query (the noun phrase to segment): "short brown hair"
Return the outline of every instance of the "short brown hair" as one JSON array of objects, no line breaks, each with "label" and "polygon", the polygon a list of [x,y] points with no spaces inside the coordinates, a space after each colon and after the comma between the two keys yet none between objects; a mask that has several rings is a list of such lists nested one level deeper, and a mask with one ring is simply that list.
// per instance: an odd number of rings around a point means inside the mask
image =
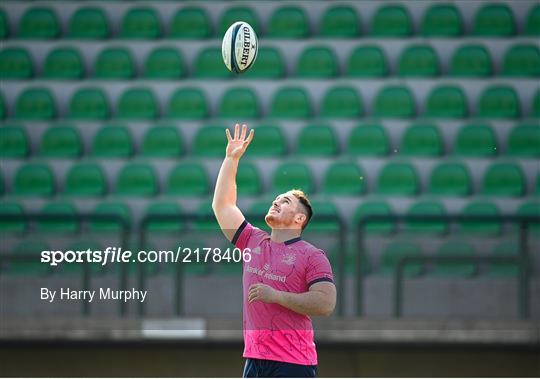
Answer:
[{"label": "short brown hair", "polygon": [[304,213],[307,215],[306,220],[302,226],[302,230],[304,230],[312,217],[313,213],[312,207],[310,201],[307,196],[302,190],[298,189],[292,189],[290,192],[297,198],[304,209]]}]

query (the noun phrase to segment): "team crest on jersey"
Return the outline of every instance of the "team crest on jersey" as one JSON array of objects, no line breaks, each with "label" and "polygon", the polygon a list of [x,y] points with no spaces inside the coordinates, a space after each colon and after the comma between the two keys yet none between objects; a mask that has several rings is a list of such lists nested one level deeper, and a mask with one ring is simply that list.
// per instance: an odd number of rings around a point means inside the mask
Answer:
[{"label": "team crest on jersey", "polygon": [[257,254],[261,254],[261,249],[259,246],[251,250],[251,252]]},{"label": "team crest on jersey", "polygon": [[296,257],[295,256],[293,253],[289,253],[285,254],[282,260],[282,263],[289,265],[293,265],[295,262]]}]

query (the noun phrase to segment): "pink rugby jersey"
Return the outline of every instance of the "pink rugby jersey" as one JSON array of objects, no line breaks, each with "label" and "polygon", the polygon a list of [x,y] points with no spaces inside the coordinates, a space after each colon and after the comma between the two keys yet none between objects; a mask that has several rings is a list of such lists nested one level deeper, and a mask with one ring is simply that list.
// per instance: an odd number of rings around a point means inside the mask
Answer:
[{"label": "pink rugby jersey", "polygon": [[251,261],[243,263],[243,334],[245,347],[243,357],[278,361],[306,365],[317,365],[317,358],[312,325],[310,317],[298,313],[277,304],[268,304],[261,301],[248,302],[248,291],[251,284],[264,283],[277,290],[295,293],[307,292],[312,284],[322,281],[333,282],[333,273],[329,262],[324,252],[298,237],[282,243],[271,242],[269,234],[244,221],[237,231],[231,243],[240,249],[251,248]]}]

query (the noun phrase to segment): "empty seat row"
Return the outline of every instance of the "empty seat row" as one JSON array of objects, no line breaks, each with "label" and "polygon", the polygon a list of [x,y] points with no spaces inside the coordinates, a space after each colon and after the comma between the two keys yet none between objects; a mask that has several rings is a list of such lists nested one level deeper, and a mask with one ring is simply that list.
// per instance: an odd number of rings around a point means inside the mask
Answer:
[{"label": "empty seat row", "polygon": [[[48,197],[58,192],[71,196],[88,197],[102,196],[108,193],[126,196],[141,197],[150,197],[161,193],[176,196],[203,196],[209,194],[211,185],[208,173],[201,163],[187,161],[174,166],[167,172],[164,188],[160,188],[159,178],[153,164],[141,162],[130,162],[123,165],[114,180],[106,175],[100,164],[89,162],[73,164],[69,169],[63,184],[57,183],[53,170],[45,163],[28,163],[21,165],[13,175],[10,196]],[[375,178],[367,177],[363,168],[354,162],[344,161],[335,162],[325,170],[321,188],[322,192],[331,195],[358,196],[368,193],[368,181],[375,180],[375,193],[390,196],[415,196],[421,193],[421,181],[417,168],[409,162],[396,160],[388,162],[378,171]],[[519,197],[527,194],[527,178],[519,165],[511,162],[491,163],[484,171],[482,178],[482,188],[478,193],[489,196],[510,197]],[[462,197],[474,194],[471,175],[466,165],[460,162],[444,161],[437,164],[429,174],[426,193],[448,197]],[[270,192],[285,192],[293,188],[300,188],[309,193],[316,192],[314,177],[309,165],[300,162],[290,162],[284,161],[272,172]],[[260,171],[254,163],[246,162],[240,165],[237,177],[238,193],[244,195],[256,195],[264,191]],[[536,173],[536,194],[540,193],[540,174]]]},{"label": "empty seat row", "polygon": [[[54,94],[46,87],[27,87],[19,93],[15,101],[13,118],[31,120],[50,120],[59,117],[78,119],[106,119],[112,116],[122,119],[152,120],[161,117],[180,119],[201,119],[213,116],[235,119],[252,119],[264,116],[286,119],[301,119],[315,117],[314,109],[309,92],[301,86],[289,86],[285,85],[275,90],[271,99],[268,115],[263,115],[259,99],[255,91],[249,87],[231,87],[221,97],[216,115],[211,115],[205,92],[199,87],[182,87],[171,94],[166,104],[162,104],[165,112],[161,115],[159,104],[152,90],[143,86],[135,86],[124,90],[118,98],[114,112],[106,92],[99,87],[92,86],[80,88],[70,97],[68,115],[58,115]],[[469,110],[466,94],[460,86],[443,84],[434,87],[425,99],[425,112],[420,112],[411,88],[405,85],[388,85],[381,88],[376,95],[372,105],[372,116],[392,118],[410,118],[418,115],[445,118],[465,118],[472,115],[488,118],[518,118],[524,116],[520,99],[514,88],[508,85],[491,85],[485,88],[478,97],[476,110]],[[355,118],[365,116],[366,112],[361,95],[354,87],[339,85],[328,89],[323,95],[317,116],[336,118]],[[537,118],[540,114],[540,89],[538,89],[533,98],[530,116]],[[0,101],[0,116],[5,116],[5,107]]]},{"label": "empty seat row", "polygon": [[[48,79],[65,80],[80,79],[87,76],[99,79],[130,79],[136,76],[152,79],[181,79],[189,75],[198,78],[226,78],[234,76],[224,67],[221,57],[221,49],[216,47],[202,48],[189,71],[182,52],[174,47],[158,47],[149,52],[141,65],[142,73],[137,75],[136,64],[132,54],[128,48],[120,47],[106,47],[99,52],[94,60],[93,72],[87,74],[82,56],[77,48],[70,46],[64,46],[52,49],[42,62],[36,62],[24,47],[13,46],[0,50],[0,78],[5,79],[28,79],[36,76],[36,67],[41,66],[41,76]],[[341,66],[332,48],[325,45],[309,46],[302,51],[297,61],[294,75],[305,78],[324,78],[335,77],[341,74],[353,77],[383,77],[393,74],[403,77],[435,77],[442,74],[440,60],[434,48],[428,44],[413,44],[405,48],[398,59],[396,73],[391,73],[385,52],[378,45],[365,45],[354,48],[347,60],[345,73],[340,71]],[[449,63],[449,75],[455,77],[486,77],[495,74],[492,59],[488,50],[480,44],[472,44],[466,43],[456,48]],[[501,76],[540,77],[540,50],[537,45],[525,43],[517,43],[506,50],[503,58]],[[246,78],[277,78],[286,75],[286,65],[279,49],[271,47],[264,47],[259,49],[256,65],[246,74]]]},{"label": "empty seat row", "polygon": [[[43,39],[58,38],[63,34],[61,29],[66,29],[65,36],[70,38],[91,39],[102,39],[111,37],[145,39],[154,39],[162,37],[196,39],[222,36],[227,28],[235,21],[242,20],[249,22],[254,28],[258,35],[273,38],[305,38],[313,35],[336,38],[353,38],[363,34],[363,24],[367,26],[369,35],[379,37],[407,37],[415,34],[417,29],[420,35],[436,37],[456,37],[466,33],[460,10],[449,2],[445,4],[434,4],[426,10],[419,25],[416,26],[406,6],[398,4],[385,4],[378,7],[370,20],[363,20],[359,11],[353,7],[345,5],[330,6],[321,16],[319,20],[313,20],[313,25],[318,25],[317,30],[312,30],[308,15],[302,7],[288,5],[279,7],[272,11],[268,19],[263,22],[253,8],[241,6],[228,7],[221,15],[216,25],[210,18],[207,11],[203,7],[189,6],[183,7],[174,12],[169,20],[163,20],[156,8],[148,6],[137,6],[127,9],[121,17],[118,35],[113,36],[111,24],[104,9],[94,6],[79,7],[71,16],[66,27],[62,28],[54,9],[42,6],[31,7],[24,12],[13,34],[15,37]],[[475,12],[471,34],[475,36],[512,36],[519,32],[512,9],[507,4],[484,4]],[[540,35],[540,6],[534,5],[528,8],[523,33],[527,35]],[[5,38],[11,36],[7,21],[9,13],[2,11],[0,30],[0,37]]]},{"label": "empty seat row", "polygon": [[[401,136],[399,145],[393,148],[388,137],[388,129],[376,122],[367,122],[354,127],[346,138],[346,146],[341,149],[335,129],[325,122],[308,123],[302,128],[296,140],[288,142],[280,126],[273,124],[263,124],[255,126],[257,138],[253,141],[247,153],[248,157],[280,157],[290,153],[306,156],[314,156],[329,157],[344,154],[355,156],[386,156],[393,152],[404,156],[435,157],[445,154],[445,142],[439,127],[433,122],[415,122],[408,126]],[[141,141],[134,141],[132,134],[127,127],[121,124],[112,124],[101,127],[91,138],[91,148],[85,152],[84,142],[77,128],[66,124],[49,127],[43,134],[35,152],[31,153],[31,144],[26,129],[17,124],[7,124],[0,127],[0,157],[6,159],[19,159],[34,155],[50,158],[77,158],[88,154],[96,157],[119,158],[127,158],[137,155],[155,158],[175,158],[185,155],[187,142],[177,128],[166,124],[153,126],[147,129]],[[469,123],[461,127],[455,135],[451,152],[456,156],[469,157],[494,157],[498,155],[520,157],[540,157],[540,125],[532,122],[523,122],[515,125],[504,140],[503,149],[499,146],[493,128],[487,123]],[[190,148],[190,155],[202,157],[219,157],[223,155],[225,139],[224,130],[227,126],[210,125],[200,127],[189,144]]]}]

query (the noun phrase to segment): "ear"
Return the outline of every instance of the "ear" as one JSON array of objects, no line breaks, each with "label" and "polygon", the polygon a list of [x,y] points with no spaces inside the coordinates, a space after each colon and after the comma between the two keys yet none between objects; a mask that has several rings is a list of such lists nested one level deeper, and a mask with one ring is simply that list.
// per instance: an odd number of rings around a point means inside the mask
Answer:
[{"label": "ear", "polygon": [[305,214],[301,213],[297,213],[295,216],[295,222],[301,225],[303,225],[307,217]]}]

